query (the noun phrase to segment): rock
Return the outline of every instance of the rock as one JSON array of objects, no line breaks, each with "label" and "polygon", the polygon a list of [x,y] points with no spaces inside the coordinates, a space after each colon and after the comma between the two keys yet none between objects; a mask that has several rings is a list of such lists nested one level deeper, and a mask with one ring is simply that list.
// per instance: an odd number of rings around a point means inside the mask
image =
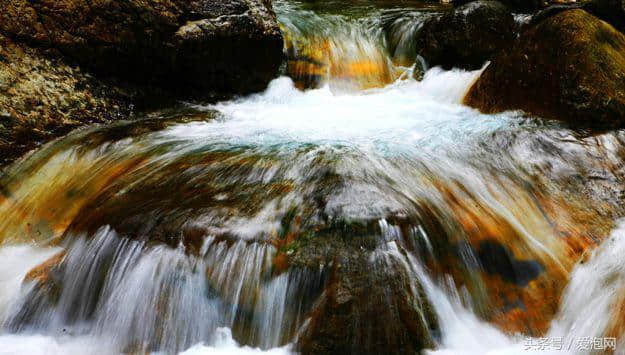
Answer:
[{"label": "rock", "polygon": [[262,89],[276,75],[282,60],[282,38],[269,0],[230,0],[226,2],[203,0],[164,0],[147,2],[138,0],[121,1],[113,0],[45,0],[39,1],[11,0],[0,3],[0,31],[10,37],[26,42],[35,47],[56,49],[81,65],[99,74],[175,88],[179,91],[186,89],[206,89],[230,93],[240,93]]},{"label": "rock", "polygon": [[591,0],[582,4],[583,9],[597,17],[609,23],[621,32],[625,32],[625,2],[622,0]]},{"label": "rock", "polygon": [[[469,191],[461,183],[456,187],[440,185],[441,193],[449,209],[445,212],[435,205],[422,205],[421,224],[432,246],[420,255],[428,270],[438,277],[450,274],[459,289],[466,288],[472,307],[479,317],[493,324],[508,334],[521,334],[535,336],[544,336],[557,312],[562,293],[568,283],[571,270],[585,251],[591,250],[610,234],[613,218],[606,216],[621,209],[617,202],[607,204],[599,202],[595,194],[589,198],[579,193],[590,180],[582,178],[571,187],[576,193],[561,190],[570,183],[559,182],[543,191],[539,188],[530,193],[534,202],[526,204],[521,208],[506,208],[506,213],[488,206],[476,196],[466,195],[458,200],[456,191]],[[524,188],[513,188],[515,198],[510,200],[529,201]],[[527,226],[521,228],[508,216],[509,211],[516,215],[516,220]],[[534,242],[548,247],[549,252],[533,247]],[[441,216],[451,216],[441,220]],[[551,176],[545,180],[553,181]]]},{"label": "rock", "polygon": [[514,39],[515,22],[510,12],[501,3],[494,1],[474,1],[441,16],[427,20],[416,36],[416,42],[417,54],[421,55],[430,66],[441,66],[446,69],[454,67],[472,70],[480,68],[501,49],[507,47]]},{"label": "rock", "polygon": [[427,64],[424,59],[420,56],[417,56],[415,63],[412,70],[412,78],[418,81],[422,81],[428,69]]},{"label": "rock", "polygon": [[526,27],[532,27],[549,18],[567,10],[578,9],[582,9],[599,18],[609,23],[618,30],[625,33],[625,3],[620,0],[588,0],[590,1],[580,2],[558,3],[551,5],[532,15]]},{"label": "rock", "polygon": [[18,311],[10,315],[6,321],[5,326],[14,331],[18,331],[25,328],[24,323],[36,322],[41,313],[45,313],[52,307],[57,304],[61,294],[62,282],[62,272],[63,264],[66,255],[66,251],[60,251],[52,257],[30,270],[24,277],[23,284],[32,284],[32,287],[26,288],[27,293],[20,302],[22,302],[21,306],[16,308]]},{"label": "rock", "polygon": [[465,98],[465,103],[487,113],[518,109],[545,118],[562,120],[574,124],[600,126],[621,126],[625,121],[625,36],[617,31],[613,27],[582,10],[577,9],[560,13],[525,31],[515,44],[496,57],[470,90]]},{"label": "rock", "polygon": [[[546,7],[552,3],[561,3],[565,1],[541,0],[496,0],[505,5],[511,11],[517,13],[521,13],[526,14],[535,12],[540,10]],[[472,1],[470,0],[456,0],[451,3],[456,7],[460,7]]]},{"label": "rock", "polygon": [[351,237],[341,240],[338,234],[334,236],[318,235],[312,238],[309,244],[296,251],[292,263],[297,265],[301,258],[308,263],[320,255],[331,258],[328,280],[315,308],[310,313],[310,319],[299,338],[296,345],[297,350],[304,354],[374,353],[397,354],[407,354],[420,353],[421,350],[434,347],[433,335],[437,333],[438,321],[422,289],[405,265],[405,259],[391,253],[387,254],[384,248],[369,249],[376,243],[370,236]]},{"label": "rock", "polygon": [[50,258],[41,264],[32,269],[26,274],[24,278],[24,282],[33,282],[38,283],[40,288],[46,288],[58,290],[59,289],[58,284],[53,274],[59,267],[63,261],[66,255],[65,251],[61,251]]},{"label": "rock", "polygon": [[574,9],[582,8],[582,4],[558,4],[549,6],[538,12],[532,15],[526,23],[522,25],[522,30],[533,27],[537,25],[545,20],[562,12]]},{"label": "rock", "polygon": [[178,0],[140,1],[94,0],[45,0],[41,1],[9,0],[0,3],[0,166],[7,164],[26,152],[51,139],[60,136],[81,125],[130,118],[135,111],[159,107],[172,101],[177,95],[190,93],[223,98],[233,94],[261,90],[276,76],[282,60],[282,37],[269,0],[189,1]]},{"label": "rock", "polygon": [[128,118],[132,112],[131,102],[135,97],[127,92],[116,87],[102,82],[74,67],[67,65],[62,58],[46,56],[40,51],[15,43],[0,34],[0,166],[6,164],[45,141],[64,134],[81,124],[105,122],[121,118]]}]

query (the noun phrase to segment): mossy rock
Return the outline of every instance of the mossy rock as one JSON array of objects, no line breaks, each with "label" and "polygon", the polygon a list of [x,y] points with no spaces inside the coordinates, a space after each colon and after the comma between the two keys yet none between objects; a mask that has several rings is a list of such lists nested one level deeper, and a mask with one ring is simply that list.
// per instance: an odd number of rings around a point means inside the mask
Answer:
[{"label": "mossy rock", "polygon": [[625,122],[625,36],[605,22],[580,9],[573,9],[550,17],[524,32],[516,43],[496,57],[470,90],[465,98],[465,103],[486,113],[494,113],[509,110],[521,110],[544,118],[560,120],[576,125],[609,127],[622,126]]}]

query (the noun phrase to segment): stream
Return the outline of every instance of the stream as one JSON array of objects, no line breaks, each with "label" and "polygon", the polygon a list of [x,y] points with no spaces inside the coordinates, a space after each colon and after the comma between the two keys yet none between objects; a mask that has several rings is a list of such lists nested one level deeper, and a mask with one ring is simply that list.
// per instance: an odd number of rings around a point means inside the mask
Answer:
[{"label": "stream", "polygon": [[[264,92],[211,104],[187,102],[136,120],[80,129],[46,145],[7,168],[0,183],[0,354],[107,354],[112,353],[197,354],[316,353],[343,341],[344,351],[401,353],[421,347],[428,354],[604,353],[581,345],[580,339],[615,339],[616,354],[625,350],[621,335],[625,292],[625,269],[619,257],[625,252],[625,223],[620,220],[625,132],[612,131],[591,135],[519,112],[485,115],[461,104],[465,94],[481,72],[430,68],[411,54],[411,37],[423,21],[444,9],[444,5],[411,1],[356,1],[347,8],[342,1],[274,0],[274,6],[287,41],[285,48],[288,58],[282,75],[272,81]],[[563,342],[563,348],[530,346],[541,339]],[[355,311],[353,317],[335,317],[335,309]]]}]

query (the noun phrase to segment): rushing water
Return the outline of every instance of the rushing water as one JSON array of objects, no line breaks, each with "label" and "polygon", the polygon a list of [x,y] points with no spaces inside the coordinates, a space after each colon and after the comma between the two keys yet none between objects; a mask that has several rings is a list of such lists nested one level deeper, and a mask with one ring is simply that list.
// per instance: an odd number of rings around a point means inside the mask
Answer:
[{"label": "rushing water", "polygon": [[[625,245],[623,227],[614,227],[622,185],[623,132],[608,132],[592,136],[515,112],[487,116],[460,104],[465,93],[480,73],[430,68],[419,82],[411,72],[427,67],[411,54],[411,36],[425,19],[443,8],[416,2],[357,2],[345,9],[342,1],[313,2],[275,1],[276,10],[288,40],[286,75],[273,80],[265,92],[214,104],[190,104],[137,121],[80,130],[46,146],[8,168],[1,182],[0,219],[0,353],[268,353],[312,352],[339,343],[351,352],[401,352],[419,344],[435,354],[515,354],[528,349],[525,336],[561,338],[571,344],[581,337],[620,337],[623,325],[613,313],[624,309],[625,278],[619,258]],[[351,316],[337,316],[341,304],[350,304]],[[572,347],[565,352],[591,353]]]}]

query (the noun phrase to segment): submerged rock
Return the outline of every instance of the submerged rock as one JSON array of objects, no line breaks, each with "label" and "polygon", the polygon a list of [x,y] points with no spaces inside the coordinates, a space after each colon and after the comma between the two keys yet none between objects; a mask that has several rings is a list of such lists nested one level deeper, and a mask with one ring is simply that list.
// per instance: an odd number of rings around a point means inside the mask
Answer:
[{"label": "submerged rock", "polygon": [[[333,148],[304,147],[290,153],[200,143],[195,149],[181,149],[184,143],[172,144],[152,135],[161,125],[144,121],[76,133],[29,158],[27,174],[15,173],[9,186],[10,196],[1,206],[9,221],[4,224],[5,235],[31,236],[10,226],[38,225],[42,219],[65,235],[61,236],[66,244],[77,238],[89,244],[69,249],[65,277],[94,291],[84,298],[80,292],[62,292],[58,305],[85,305],[60,309],[54,314],[71,317],[79,309],[84,309],[79,319],[91,319],[100,294],[99,287],[110,274],[119,247],[133,253],[139,246],[145,250],[151,266],[165,265],[168,271],[157,284],[142,265],[134,270],[147,278],[140,285],[154,285],[152,293],[128,301],[121,310],[115,298],[109,303],[122,320],[129,314],[138,322],[129,322],[138,333],[120,332],[129,344],[147,344],[145,349],[175,352],[184,346],[166,342],[186,334],[189,329],[172,325],[209,319],[193,308],[198,317],[187,318],[189,307],[172,307],[172,317],[162,310],[176,303],[179,293],[157,292],[161,286],[201,285],[206,278],[206,292],[179,286],[204,305],[204,295],[218,303],[215,323],[228,325],[238,343],[265,349],[294,342],[303,353],[413,353],[436,342],[442,332],[432,311],[440,311],[431,283],[464,293],[479,317],[511,333],[542,335],[547,330],[576,259],[612,228],[605,213],[611,210],[600,203],[601,191],[613,197],[621,193],[605,191],[610,186],[623,186],[620,179],[607,180],[618,164],[601,148],[577,151],[576,145],[596,147],[593,142],[562,143],[560,130],[547,140],[540,131],[497,132],[485,137],[488,154],[480,150],[481,159],[465,158],[485,174],[466,173],[486,183],[486,189],[470,184],[477,179],[445,179],[446,170],[432,169],[433,177],[414,174],[421,167],[406,159],[378,160],[366,151],[347,156]],[[24,318],[15,317],[16,326],[29,326],[51,313],[45,308],[30,314],[38,299],[34,297],[24,308]],[[520,164],[530,175],[507,180],[515,171],[500,168]],[[600,182],[607,184],[587,193],[594,199],[580,198],[580,192]],[[158,319],[142,323],[145,308],[155,310]],[[78,149],[71,159],[53,159],[75,145]],[[169,321],[177,335],[161,336],[162,326]],[[51,186],[38,183],[45,178],[64,182]],[[94,260],[92,246],[104,245],[102,252]],[[206,328],[188,346],[203,340]],[[545,181],[555,181],[553,190],[544,187]],[[52,214],[58,205],[69,207]],[[28,213],[14,214],[17,206]],[[117,265],[126,265],[126,253]],[[144,329],[155,329],[155,338]],[[596,179],[603,170],[606,178]]]},{"label": "submerged rock", "polygon": [[102,0],[98,1],[69,0],[59,1],[43,1],[11,0],[0,4],[0,32],[38,47],[55,49],[84,66],[100,74],[153,83],[182,90],[197,88],[232,93],[247,92],[262,89],[277,73],[282,57],[282,38],[270,2],[257,0],[199,1],[164,0],[155,2]]},{"label": "submerged rock", "polygon": [[606,23],[582,10],[570,10],[551,17],[524,32],[515,44],[499,55],[484,72],[466,96],[465,103],[488,113],[519,109],[545,118],[561,120],[576,124],[608,126],[621,126],[625,119],[625,36]]},{"label": "submerged rock", "polygon": [[500,50],[510,45],[514,38],[515,21],[511,14],[505,6],[495,1],[474,1],[441,16],[427,20],[416,36],[416,42],[417,54],[421,55],[430,66],[441,66],[446,69],[454,67],[472,70],[480,68]]}]

